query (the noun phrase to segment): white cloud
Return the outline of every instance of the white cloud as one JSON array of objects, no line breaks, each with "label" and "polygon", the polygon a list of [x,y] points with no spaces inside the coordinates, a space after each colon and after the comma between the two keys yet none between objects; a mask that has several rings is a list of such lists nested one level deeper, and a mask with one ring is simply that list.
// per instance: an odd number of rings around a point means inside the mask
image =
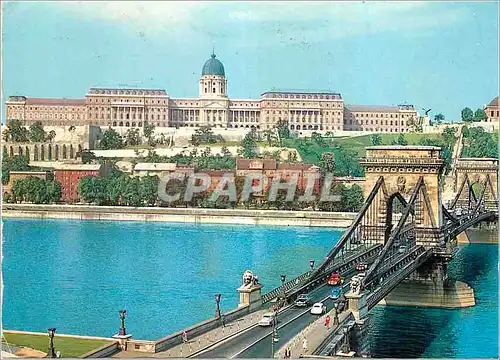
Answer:
[{"label": "white cloud", "polygon": [[[164,35],[170,33],[184,34],[188,31],[194,31],[200,34],[208,31],[208,35],[226,33],[229,37],[238,35],[238,29],[257,26],[262,39],[258,41],[260,45],[279,43],[291,39],[312,43],[328,39],[370,34],[388,31],[415,31],[447,26],[461,19],[464,15],[459,8],[445,11],[436,11],[436,3],[407,1],[395,2],[370,1],[366,2],[255,2],[200,2],[178,1],[143,1],[139,2],[127,1],[85,2],[58,2],[53,4],[78,16],[97,18],[101,20],[115,22],[135,30],[147,31],[153,34]],[[269,34],[264,34],[264,29],[269,29]],[[230,32],[226,29],[237,29]]]}]

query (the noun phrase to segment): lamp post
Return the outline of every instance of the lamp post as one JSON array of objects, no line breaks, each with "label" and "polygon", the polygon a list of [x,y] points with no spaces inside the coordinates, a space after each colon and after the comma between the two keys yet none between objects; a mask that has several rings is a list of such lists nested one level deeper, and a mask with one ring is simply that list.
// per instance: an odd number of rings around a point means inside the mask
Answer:
[{"label": "lamp post", "polygon": [[51,358],[56,358],[56,355],[54,345],[54,339],[56,328],[50,328],[48,329],[49,341],[49,347],[48,352],[46,357]]},{"label": "lamp post", "polygon": [[282,290],[283,301],[286,302],[286,294],[284,286],[286,278],[286,274],[282,274],[281,276]]},{"label": "lamp post", "polygon": [[120,326],[118,334],[123,336],[126,335],[125,322],[125,316],[127,311],[123,309],[121,309],[120,311],[119,309],[121,324],[121,328]]},{"label": "lamp post", "polygon": [[311,272],[311,274],[314,268],[315,260],[310,260],[309,263],[310,267],[311,271],[310,269]]},{"label": "lamp post", "polygon": [[277,332],[278,316],[278,307],[275,307],[274,312],[274,318],[272,326],[271,343],[271,358],[274,358],[274,354],[275,350],[274,347],[274,343],[279,341],[279,337]]},{"label": "lamp post", "polygon": [[221,317],[220,308],[220,304],[221,294],[217,294],[215,295],[216,305],[216,315],[215,313],[216,318],[220,318]]}]

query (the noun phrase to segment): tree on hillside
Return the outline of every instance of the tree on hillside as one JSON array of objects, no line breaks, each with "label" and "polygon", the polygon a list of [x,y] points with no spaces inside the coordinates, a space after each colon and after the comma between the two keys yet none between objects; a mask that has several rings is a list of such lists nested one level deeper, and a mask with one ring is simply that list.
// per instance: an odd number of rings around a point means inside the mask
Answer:
[{"label": "tree on hillside", "polygon": [[29,140],[32,142],[44,142],[46,139],[46,134],[40,121],[36,122],[30,126],[29,131]]},{"label": "tree on hillside", "polygon": [[134,128],[127,130],[127,131],[125,135],[126,143],[129,146],[133,146],[142,144],[141,143],[141,139],[139,129],[135,128]]},{"label": "tree on hillside", "polygon": [[264,130],[263,134],[269,146],[271,146],[275,144],[277,139],[276,136],[276,130],[274,129],[268,129]]},{"label": "tree on hillside", "polygon": [[382,145],[382,136],[381,138],[380,134],[373,134],[372,133],[371,138],[372,145],[376,146],[378,145]]},{"label": "tree on hillside", "polygon": [[10,156],[12,157],[2,156],[2,183],[7,184],[9,180],[9,175],[10,171],[27,171],[30,169],[29,164],[29,160],[27,156]]},{"label": "tree on hillside", "polygon": [[144,136],[148,139],[148,144],[151,146],[155,145],[154,144],[154,134],[155,126],[152,124],[146,124],[143,129]]},{"label": "tree on hillside", "polygon": [[276,126],[278,133],[280,142],[280,146],[283,146],[283,139],[287,139],[290,138],[290,133],[288,121],[284,120],[279,120],[276,125]]},{"label": "tree on hillside", "polygon": [[469,122],[473,121],[474,117],[473,111],[470,108],[466,107],[461,112],[461,118],[463,122]]},{"label": "tree on hillside", "polygon": [[434,120],[437,124],[441,124],[445,120],[445,116],[442,114],[440,113],[434,116]]},{"label": "tree on hillside", "polygon": [[108,128],[103,134],[102,138],[100,142],[99,147],[102,149],[118,149],[123,148],[123,144],[121,136],[114,129],[110,128]]},{"label": "tree on hillside", "polygon": [[487,120],[488,117],[487,116],[484,110],[480,108],[478,108],[475,112],[473,121],[478,122]]},{"label": "tree on hillside", "polygon": [[218,136],[214,134],[212,128],[209,126],[202,126],[198,128],[197,128],[191,138],[191,141],[192,145],[197,146],[203,143],[213,144],[223,140],[221,136],[220,135]]},{"label": "tree on hillside", "polygon": [[326,152],[321,155],[321,159],[319,161],[318,166],[326,173],[333,173],[335,170],[335,163],[334,154],[331,152]]},{"label": "tree on hillside", "polygon": [[397,143],[398,145],[402,145],[404,146],[408,145],[408,143],[403,133],[400,133],[397,139]]},{"label": "tree on hillside", "polygon": [[243,147],[241,155],[245,158],[253,158],[257,157],[257,142],[256,140],[257,138],[255,129],[252,129],[251,131],[246,134],[242,142],[242,147]]},{"label": "tree on hillside", "polygon": [[7,125],[7,130],[3,132],[4,140],[8,141],[17,142],[28,142],[29,131],[23,126],[22,126],[20,121],[18,120],[11,120]]},{"label": "tree on hillside", "polygon": [[53,130],[51,130],[48,134],[46,138],[46,140],[50,141],[51,142],[53,141],[56,136],[56,132]]}]

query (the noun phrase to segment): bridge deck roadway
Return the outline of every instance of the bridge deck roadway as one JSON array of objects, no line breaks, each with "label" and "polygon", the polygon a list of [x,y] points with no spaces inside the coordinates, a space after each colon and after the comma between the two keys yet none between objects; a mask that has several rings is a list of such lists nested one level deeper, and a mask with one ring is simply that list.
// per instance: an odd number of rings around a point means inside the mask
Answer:
[{"label": "bridge deck roadway", "polygon": [[[249,330],[234,338],[222,343],[211,350],[199,354],[199,358],[260,358],[271,357],[271,341],[270,337],[272,329],[269,327],[263,327],[257,326]],[[298,334],[307,326],[316,320],[319,317],[310,314],[310,307],[306,308],[298,308],[291,306],[278,315],[278,332],[280,340],[275,345],[277,349],[282,344],[288,341]],[[326,285],[318,288],[310,293],[313,302],[321,301],[327,297],[332,291],[332,287]],[[333,305],[332,300],[328,300],[324,302],[330,310]]]}]

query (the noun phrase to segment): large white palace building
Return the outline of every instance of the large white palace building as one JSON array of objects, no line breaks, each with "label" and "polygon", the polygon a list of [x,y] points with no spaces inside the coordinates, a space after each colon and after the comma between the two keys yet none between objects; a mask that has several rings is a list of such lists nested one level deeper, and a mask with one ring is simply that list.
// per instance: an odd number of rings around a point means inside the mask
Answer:
[{"label": "large white palace building", "polygon": [[280,120],[287,120],[291,130],[358,131],[381,132],[408,132],[418,115],[413,105],[384,106],[350,105],[346,104],[339,93],[327,92],[316,92],[274,91],[264,92],[259,99],[228,99],[227,79],[223,65],[213,53],[203,66],[199,86],[199,96],[195,98],[171,98],[164,89],[132,89],[90,88],[84,99],[65,99],[33,98],[22,96],[10,96],[6,102],[6,120],[18,119],[28,126],[39,121],[48,126],[94,125],[119,128],[142,127],[146,124],[153,124],[157,127],[196,127],[206,125],[216,128],[251,128],[270,129]]}]

